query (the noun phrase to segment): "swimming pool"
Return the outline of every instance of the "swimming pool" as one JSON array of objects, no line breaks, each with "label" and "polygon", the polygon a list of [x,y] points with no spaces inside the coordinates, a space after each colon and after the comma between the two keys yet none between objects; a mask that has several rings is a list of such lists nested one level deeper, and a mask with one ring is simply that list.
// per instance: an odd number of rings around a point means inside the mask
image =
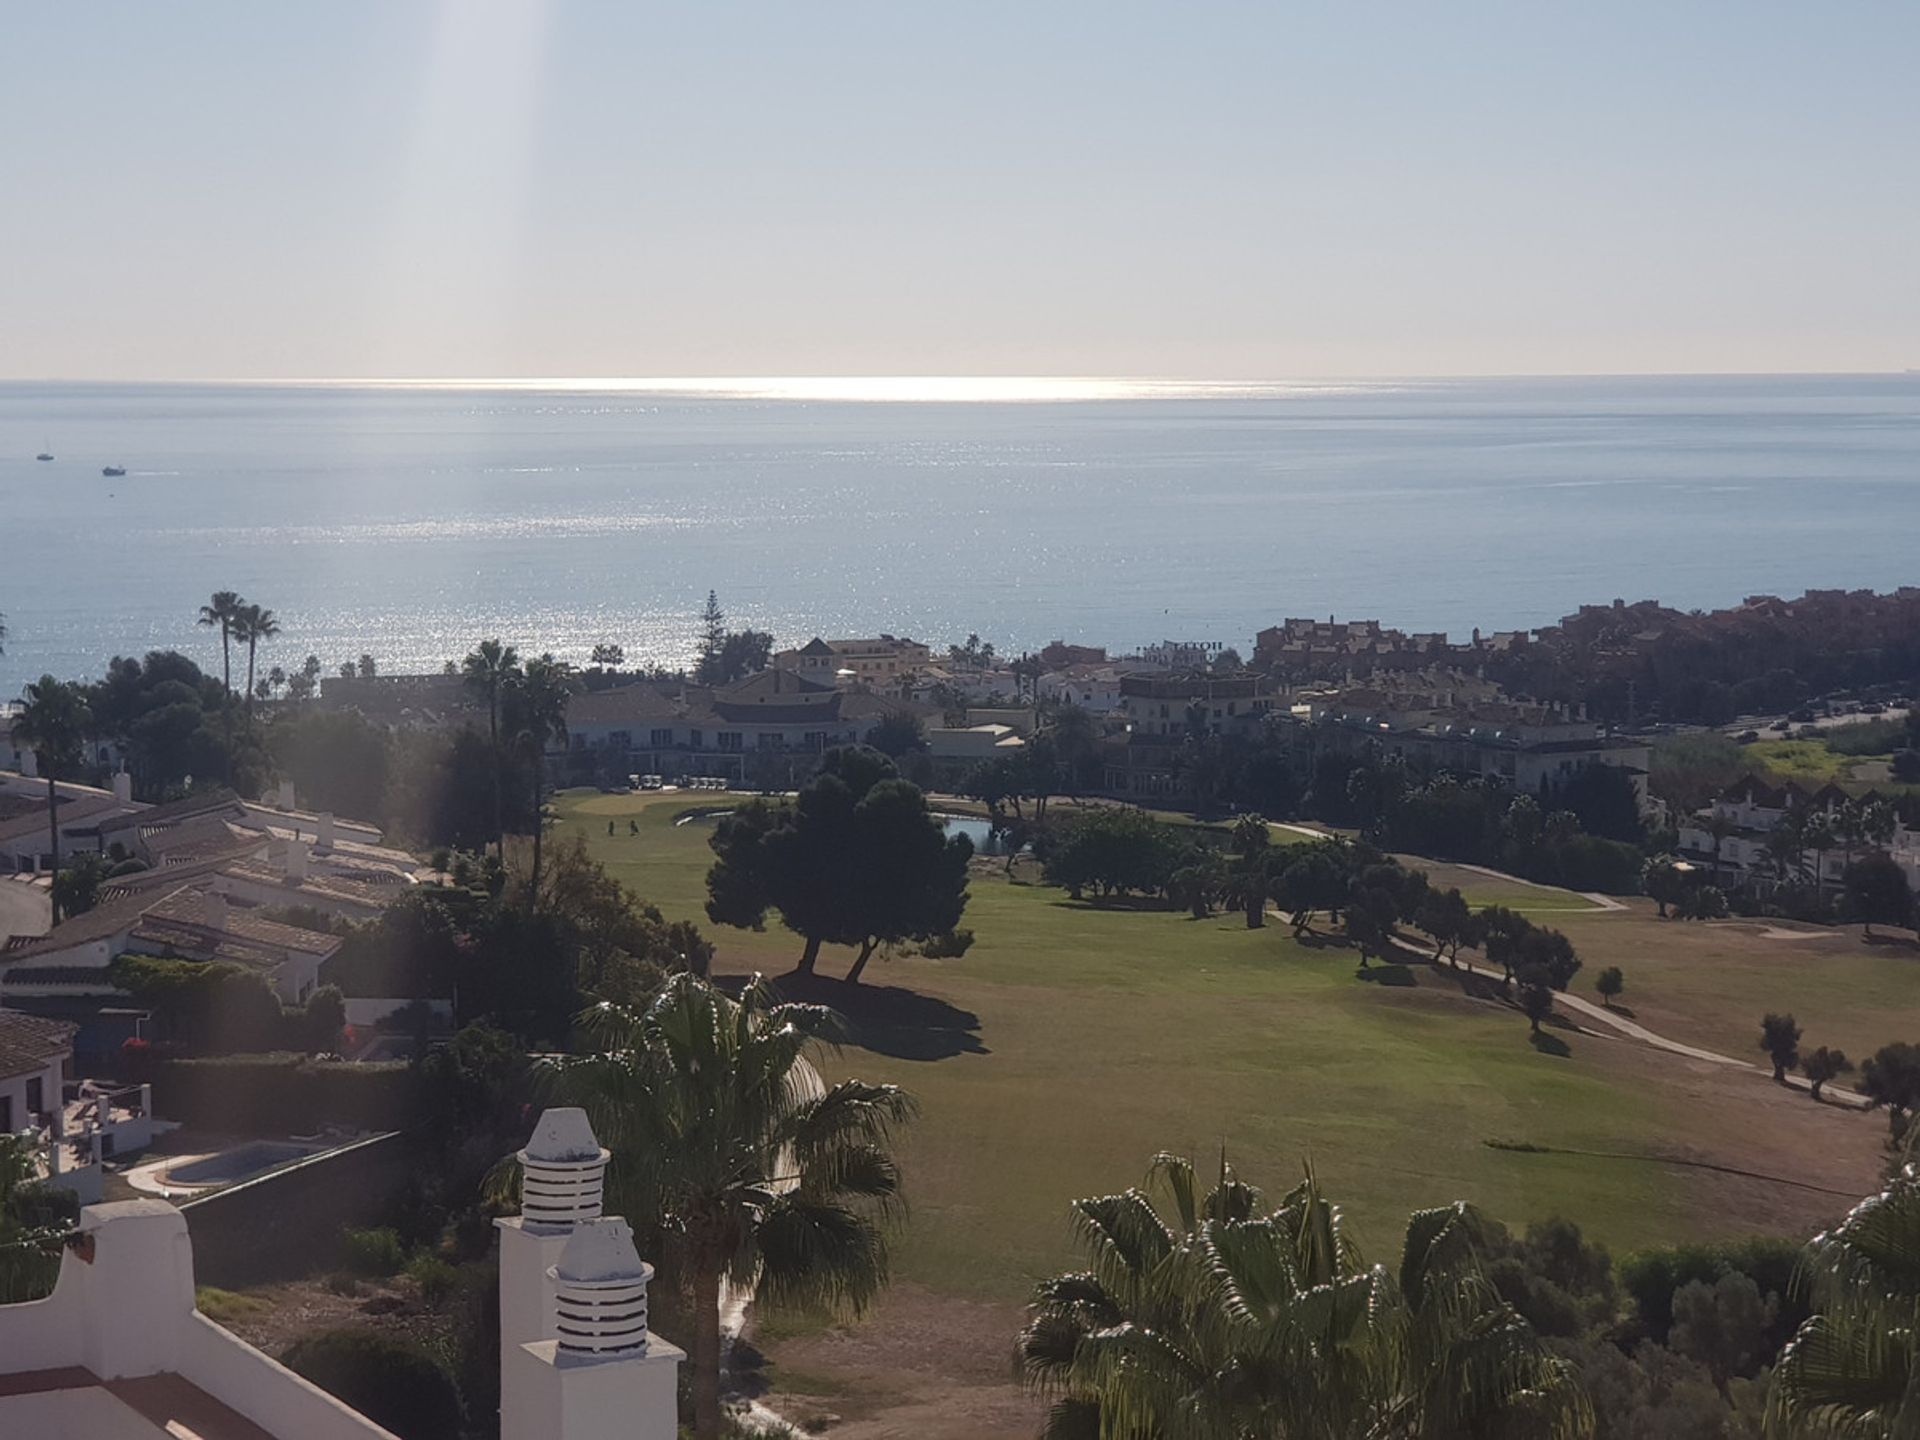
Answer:
[{"label": "swimming pool", "polygon": [[218,1154],[193,1159],[167,1170],[164,1176],[164,1183],[198,1187],[224,1185],[251,1178],[268,1170],[315,1153],[315,1147],[287,1142],[255,1141],[240,1145]]}]

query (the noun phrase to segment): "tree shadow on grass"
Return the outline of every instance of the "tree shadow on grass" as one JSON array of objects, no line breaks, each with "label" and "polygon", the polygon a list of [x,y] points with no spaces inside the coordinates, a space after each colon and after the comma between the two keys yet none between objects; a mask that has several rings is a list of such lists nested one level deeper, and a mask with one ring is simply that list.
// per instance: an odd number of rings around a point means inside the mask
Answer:
[{"label": "tree shadow on grass", "polygon": [[1608,1014],[1617,1016],[1631,1020],[1637,1018],[1634,1010],[1630,1007],[1616,1001],[1610,1005],[1603,1005],[1602,1009]]},{"label": "tree shadow on grass", "polygon": [[1356,971],[1356,978],[1363,981],[1394,988],[1416,987],[1418,982],[1413,971],[1405,963],[1375,963]]},{"label": "tree shadow on grass", "polygon": [[1862,932],[1861,939],[1864,944],[1878,948],[1900,949],[1909,951],[1920,950],[1920,936],[1885,932],[1869,933]]},{"label": "tree shadow on grass", "polygon": [[1533,1047],[1540,1053],[1558,1058],[1569,1058],[1572,1052],[1570,1046],[1563,1038],[1542,1031],[1531,1035],[1530,1040]]},{"label": "tree shadow on grass", "polygon": [[896,986],[855,984],[823,975],[806,976],[794,971],[774,981],[784,999],[830,1006],[845,1019],[845,1043],[893,1058],[934,1062],[962,1054],[990,1054],[979,1038],[980,1020],[976,1014],[941,999]]}]

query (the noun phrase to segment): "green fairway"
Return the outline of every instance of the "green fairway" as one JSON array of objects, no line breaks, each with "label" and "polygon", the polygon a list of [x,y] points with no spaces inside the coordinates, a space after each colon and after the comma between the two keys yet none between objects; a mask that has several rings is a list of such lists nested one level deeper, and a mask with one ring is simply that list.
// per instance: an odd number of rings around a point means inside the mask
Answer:
[{"label": "green fairway", "polygon": [[[1035,883],[1009,883],[982,861],[965,922],[979,938],[963,960],[877,959],[860,994],[834,996],[861,1024],[860,1041],[830,1067],[909,1086],[924,1110],[904,1148],[914,1213],[899,1254],[899,1274],[941,1291],[1017,1299],[1033,1278],[1071,1258],[1065,1207],[1073,1197],[1133,1185],[1159,1148],[1216,1156],[1223,1144],[1244,1174],[1273,1188],[1289,1184],[1308,1160],[1383,1252],[1412,1208],[1465,1197],[1514,1222],[1564,1212],[1616,1248],[1764,1227],[1779,1211],[1724,1202],[1697,1172],[1651,1163],[1489,1149],[1488,1139],[1647,1155],[1704,1154],[1717,1132],[1764,1133],[1775,1094],[1756,1081],[1755,1124],[1725,1118],[1749,1099],[1682,1091],[1706,1082],[1625,1042],[1571,1034],[1566,1057],[1536,1051],[1517,1012],[1464,994],[1455,978],[1419,965],[1391,971],[1396,984],[1358,982],[1351,950],[1295,943],[1284,924],[1249,932],[1240,918],[1082,907]],[[562,831],[576,830],[619,878],[674,917],[703,918],[708,825],[672,823],[696,797],[572,793],[558,798]],[[790,970],[801,943],[774,923],[760,934],[711,927],[721,973]],[[1792,1144],[1744,1160],[1769,1174],[1792,1168]],[[841,974],[849,957],[827,951],[822,973]]]}]

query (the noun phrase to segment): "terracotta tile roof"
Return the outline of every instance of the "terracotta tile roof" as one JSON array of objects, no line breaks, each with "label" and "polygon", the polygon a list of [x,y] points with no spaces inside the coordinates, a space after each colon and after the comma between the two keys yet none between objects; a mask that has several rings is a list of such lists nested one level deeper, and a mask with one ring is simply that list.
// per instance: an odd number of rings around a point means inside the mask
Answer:
[{"label": "terracotta tile roof", "polygon": [[[79,820],[114,810],[121,803],[110,796],[89,795],[61,795],[56,811],[59,823],[64,829]],[[48,824],[44,801],[33,809],[10,820],[0,821],[0,840],[9,840],[32,834],[36,829],[44,832]]]},{"label": "terracotta tile roof", "polygon": [[70,1052],[77,1025],[8,1009],[0,1009],[0,1077],[9,1077],[43,1068],[48,1059]]},{"label": "terracotta tile roof", "polygon": [[[330,955],[341,946],[340,937],[269,919],[251,908],[228,903],[220,932],[240,940],[310,954]],[[209,931],[209,895],[205,889],[184,887],[149,907],[133,933],[138,937],[154,923]]]},{"label": "terracotta tile roof", "polygon": [[154,893],[149,891],[107,899],[85,914],[68,919],[43,936],[14,936],[0,952],[0,963],[9,964],[33,956],[64,951],[79,945],[109,938],[131,929],[145,909],[154,903]]}]

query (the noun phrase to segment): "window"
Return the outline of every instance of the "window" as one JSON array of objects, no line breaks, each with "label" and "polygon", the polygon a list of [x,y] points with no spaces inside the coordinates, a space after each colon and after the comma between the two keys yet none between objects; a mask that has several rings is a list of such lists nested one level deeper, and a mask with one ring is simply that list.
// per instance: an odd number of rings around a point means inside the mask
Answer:
[{"label": "window", "polygon": [[0,1095],[0,1133],[12,1133],[15,1129],[13,1113],[13,1099],[11,1095]]},{"label": "window", "polygon": [[718,732],[718,748],[724,752],[740,752],[743,747],[743,738],[741,732]]},{"label": "window", "polygon": [[629,748],[632,742],[630,732],[625,730],[616,730],[611,732],[608,737],[608,744],[614,748],[623,749]]},{"label": "window", "polygon": [[653,747],[660,748],[671,747],[673,743],[673,732],[671,728],[658,728],[652,730],[650,743]]},{"label": "window", "polygon": [[818,752],[826,749],[828,737],[825,731],[813,731],[805,733],[804,742],[807,749]]},{"label": "window", "polygon": [[30,1116],[37,1116],[45,1110],[44,1097],[44,1079],[37,1076],[27,1081],[26,1088],[26,1108]]}]

